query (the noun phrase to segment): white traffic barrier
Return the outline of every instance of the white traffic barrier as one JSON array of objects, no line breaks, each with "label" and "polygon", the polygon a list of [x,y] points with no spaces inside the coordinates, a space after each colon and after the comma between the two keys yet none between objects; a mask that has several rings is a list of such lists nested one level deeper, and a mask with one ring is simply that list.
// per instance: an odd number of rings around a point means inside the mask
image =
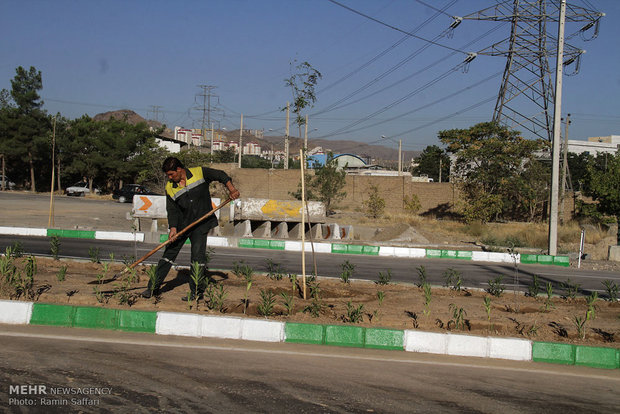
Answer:
[{"label": "white traffic barrier", "polygon": [[0,323],[9,324],[29,324],[32,314],[33,302],[24,302],[5,300],[0,300]]}]

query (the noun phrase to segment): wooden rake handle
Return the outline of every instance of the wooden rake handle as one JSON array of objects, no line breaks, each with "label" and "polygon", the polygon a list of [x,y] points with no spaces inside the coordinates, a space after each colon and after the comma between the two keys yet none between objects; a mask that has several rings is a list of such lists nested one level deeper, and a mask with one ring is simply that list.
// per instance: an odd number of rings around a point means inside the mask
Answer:
[{"label": "wooden rake handle", "polygon": [[164,242],[159,245],[132,264],[127,267],[122,273],[123,273],[129,269],[132,269],[139,264],[151,256],[156,252],[162,248],[175,241],[179,237],[210,216],[232,201],[232,198],[228,198],[227,200],[223,202],[218,206],[190,224],[176,234],[176,235]]}]

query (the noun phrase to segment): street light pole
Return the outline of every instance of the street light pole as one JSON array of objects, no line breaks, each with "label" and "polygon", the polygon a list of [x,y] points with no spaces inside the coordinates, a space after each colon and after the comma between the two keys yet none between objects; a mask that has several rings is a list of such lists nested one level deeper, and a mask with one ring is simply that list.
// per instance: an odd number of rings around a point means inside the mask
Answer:
[{"label": "street light pole", "polygon": [[398,174],[400,176],[402,176],[402,155],[401,157],[402,151],[402,139],[399,139],[399,150],[398,155],[399,153]]}]

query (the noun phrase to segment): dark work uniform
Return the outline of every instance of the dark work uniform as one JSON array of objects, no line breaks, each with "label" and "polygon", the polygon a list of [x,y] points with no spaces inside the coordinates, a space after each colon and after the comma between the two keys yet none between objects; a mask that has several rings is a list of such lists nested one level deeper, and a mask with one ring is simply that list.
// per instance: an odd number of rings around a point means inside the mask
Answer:
[{"label": "dark work uniform", "polygon": [[[209,186],[211,182],[216,181],[225,184],[232,179],[223,171],[204,167],[186,168],[186,186],[182,187],[172,181],[168,181],[166,185],[166,204],[169,227],[176,227],[178,232],[213,209]],[[206,264],[206,252],[207,232],[218,225],[217,217],[213,214],[205,220],[167,246],[157,266],[156,279],[154,290],[157,291],[168,273],[173,263],[188,237],[191,243],[191,262],[198,262],[201,266],[201,280],[204,280],[204,268]],[[190,290],[192,295],[197,291],[199,295],[205,290],[204,282],[196,289],[194,281],[190,279]],[[149,281],[149,290],[151,287],[151,281]]]}]

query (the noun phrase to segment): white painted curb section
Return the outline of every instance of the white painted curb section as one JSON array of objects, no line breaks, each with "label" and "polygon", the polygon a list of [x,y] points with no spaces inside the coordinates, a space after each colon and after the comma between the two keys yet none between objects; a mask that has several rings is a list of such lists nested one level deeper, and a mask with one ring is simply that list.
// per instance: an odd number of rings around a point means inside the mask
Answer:
[{"label": "white painted curb section", "polygon": [[[109,240],[130,241],[134,241],[134,233],[124,232],[100,231],[95,231],[95,239],[102,240]],[[144,241],[144,233],[135,233],[135,241],[142,242]]]},{"label": "white painted curb section", "polygon": [[532,345],[531,341],[527,340],[507,338],[483,337],[464,335],[423,332],[419,331],[405,330],[404,349],[409,352],[417,352],[461,356],[466,356],[514,360],[523,361],[531,361],[532,357]]},{"label": "white painted curb section", "polygon": [[208,316],[189,314],[170,312],[157,312],[156,330],[156,334],[201,337],[211,337],[227,339],[238,339],[268,342],[282,342],[284,339],[284,322],[248,319],[235,317],[226,317]]},{"label": "white painted curb section", "polygon": [[229,247],[229,243],[227,238],[218,236],[207,237],[207,246],[225,247]]},{"label": "white painted curb section", "polygon": [[47,229],[26,228],[16,227],[0,227],[0,234],[9,235],[37,236],[43,236],[43,237],[47,236]]},{"label": "white painted curb section", "polygon": [[33,304],[32,302],[24,302],[5,300],[0,300],[0,323],[9,324],[29,324],[31,319]]}]

